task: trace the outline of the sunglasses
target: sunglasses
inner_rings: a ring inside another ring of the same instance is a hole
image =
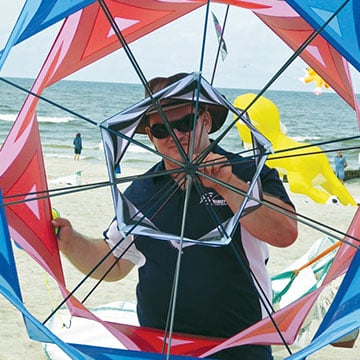
[[[186,115],[180,119],[175,121],[169,122],[169,126],[173,129],[175,129],[183,133],[191,132],[193,130],[194,126],[194,115],[195,114],[191,113]],[[170,134],[167,128],[164,124],[160,124],[159,123],[155,124],[150,127],[150,131],[153,136],[158,139],[164,139],[170,135]],[[203,112],[199,112],[197,116],[197,119],[202,113]]]

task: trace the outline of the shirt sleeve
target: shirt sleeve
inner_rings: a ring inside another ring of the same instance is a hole
[[[120,257],[131,262],[136,265],[142,266],[144,262],[144,257],[140,251],[136,248],[135,243],[131,244],[134,240],[134,236],[132,235],[127,236],[124,240],[120,241],[122,237],[121,233],[118,231],[116,219],[111,224],[108,229],[104,231],[104,239],[107,243],[112,250],[113,248],[113,255],[116,257]],[[130,244],[132,245],[129,247]]]
[[[277,169],[269,168],[265,165],[262,172],[261,177],[263,192],[271,195],[276,197],[295,208],[295,207],[290,198],[282,182],[279,177]]]

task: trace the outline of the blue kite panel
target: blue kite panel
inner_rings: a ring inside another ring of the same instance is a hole
[[[1,190],[0,193],[0,293],[6,293],[11,296],[22,301],[18,278],[15,264],[12,246],[7,222],[6,218],[4,205]]]
[[[350,0],[346,1],[342,0],[287,0],[285,1],[316,30],[321,28],[333,14],[337,14],[321,32],[322,36],[345,58],[360,72],[360,2],[357,0]]]

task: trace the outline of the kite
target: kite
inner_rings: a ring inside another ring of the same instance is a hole
[[[305,76],[298,79],[301,81],[305,83],[306,84],[314,82],[315,84],[315,88],[313,91],[315,95],[321,95],[324,87],[324,89],[329,89],[329,85],[312,69],[309,67],[307,67],[305,72]]]
[[[356,205],[356,202],[346,188],[335,175],[326,156],[319,147],[311,146],[308,144],[298,142],[285,135],[281,129],[280,112],[274,103],[266,97],[262,96],[248,109],[248,114],[252,122],[257,129],[271,141],[273,147],[274,153],[268,156],[268,166],[277,168],[280,173],[287,178],[292,192],[305,194],[318,203],[327,204],[336,203],[339,201],[344,205]],[[234,106],[240,109],[245,109],[255,97],[255,94],[247,93],[237,97],[234,102]],[[251,146],[251,137],[248,131],[242,122],[238,121],[236,125],[242,140],[246,146]],[[300,153],[303,156],[295,156]]]
[[[213,20],[217,36],[219,43],[222,59],[224,61],[228,53],[227,47],[225,42],[223,38],[223,30],[215,14],[212,11]]]

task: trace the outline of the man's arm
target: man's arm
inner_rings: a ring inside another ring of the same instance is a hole
[[[282,247],[287,247],[294,243],[298,235],[297,228],[297,222],[296,220],[266,206],[260,206],[259,208],[243,217],[240,221],[243,226],[255,237],[273,246]],[[221,187],[222,189],[217,192],[224,198],[233,212],[237,211],[244,197],[231,190]],[[278,206],[286,211],[289,211],[289,215],[294,216],[291,212],[294,212],[294,208],[290,205],[275,197],[265,194],[264,195],[264,200],[274,204],[274,207]],[[229,184],[245,192],[247,191],[248,185],[234,175],[234,176]]]
[[[53,227],[59,227],[58,238],[59,247],[61,251],[70,261],[73,265],[83,273],[87,274],[95,268],[110,250],[110,249],[107,243],[101,239],[96,240],[87,238],[74,230],[71,224],[67,219],[61,218],[57,218],[52,221]],[[130,271],[133,268],[134,264],[127,260],[122,259],[118,260],[111,253],[94,272],[91,277],[98,279],[100,279],[107,270],[117,261],[116,264],[105,278],[106,281],[115,281],[124,278]]]
[[[298,234],[296,220],[266,206],[260,206],[258,209],[241,218],[240,222],[247,230],[250,233],[257,238],[271,245],[279,247],[287,247],[294,243]],[[208,175],[244,192],[247,192],[249,185],[237,177],[232,171],[231,165],[216,165],[204,167],[202,171]],[[203,185],[212,188],[222,196],[235,214],[244,198],[243,196],[225,187],[210,180],[202,180]],[[290,205],[277,198],[270,195],[264,194],[264,200],[268,201],[278,206],[286,211],[293,217],[294,208]],[[219,155],[215,154],[209,154],[203,162],[215,163],[219,159]]]

